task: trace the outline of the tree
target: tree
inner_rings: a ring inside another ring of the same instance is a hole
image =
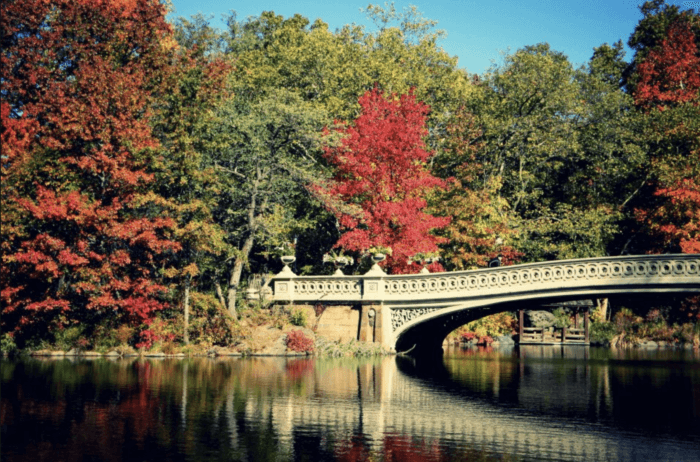
[[[394,253],[387,258],[386,266],[396,273],[408,273],[417,270],[407,263],[408,258],[418,253],[436,252],[443,239],[431,234],[432,230],[441,228],[449,224],[449,218],[435,217],[426,212],[427,196],[433,189],[445,187],[445,182],[429,174],[426,164],[431,154],[424,149],[425,123],[428,107],[419,103],[412,94],[385,98],[381,91],[375,89],[362,96],[359,101],[362,112],[353,125],[338,128],[337,132],[345,136],[338,146],[325,148],[325,157],[335,168],[334,181],[322,191],[335,201],[356,206],[356,213],[345,212],[332,201],[328,203],[345,232],[336,244],[337,247],[356,252],[363,252],[374,246],[390,247]]]
[[[449,179],[447,188],[434,195],[431,201],[431,211],[439,216],[447,216],[451,218],[450,224],[436,233],[446,239],[441,247],[446,266],[450,269],[463,270],[486,266],[491,259],[499,255],[503,257],[503,264],[509,264],[518,260],[522,254],[506,242],[516,235],[516,231],[511,227],[513,220],[506,200],[497,193],[500,187],[498,178],[483,179],[484,166],[479,162],[480,150],[484,148],[483,133],[478,126],[476,117],[462,108],[447,126],[445,136],[439,152],[435,157],[432,170],[440,177]]]
[[[636,93],[636,86],[638,82],[638,66],[647,59],[648,54],[653,50],[657,49],[663,40],[667,38],[669,29],[672,24],[684,24],[690,27],[695,35],[696,45],[700,45],[700,22],[696,13],[691,9],[683,11],[679,6],[667,4],[665,0],[653,0],[644,2],[639,8],[643,17],[636,26],[628,41],[629,47],[636,52],[632,61],[626,69],[624,75],[624,84],[630,94]]]
[[[629,42],[636,50],[633,64],[628,71],[627,85],[634,97],[645,124],[644,137],[651,165],[647,177],[647,198],[634,209],[642,228],[639,233],[645,238],[642,250],[648,252],[673,252],[700,253],[700,114],[700,55],[698,51],[700,43],[700,17],[693,9],[682,11],[676,6],[668,6],[661,0],[644,3],[642,10],[644,17],[637,26]],[[684,301],[684,306],[697,314],[700,301],[696,296]]]
[[[695,35],[687,23],[675,22],[668,28],[667,37],[663,39],[658,47],[649,51],[645,60],[637,65],[637,74],[638,80],[634,96],[636,105],[644,107],[657,106],[668,106],[697,100],[700,87],[700,56],[697,49]]]
[[[217,46],[220,36],[201,16],[195,16],[193,24],[182,20],[175,25],[174,36],[179,45],[173,54],[171,63],[172,71],[164,84],[170,90],[159,96],[157,117],[152,121],[154,132],[163,147],[162,165],[157,168],[154,189],[166,200],[167,212],[177,223],[173,236],[183,246],[168,276],[179,283],[184,315],[184,341],[189,344],[190,291],[194,287],[204,287],[217,263],[216,259],[228,250],[223,229],[214,219],[217,192],[219,188],[218,177],[212,167],[205,165],[205,132],[214,121],[214,114],[219,105],[230,95],[228,80],[232,67],[224,58]]]
[[[603,148],[601,140],[613,141],[606,148],[619,149],[625,139],[605,129],[607,121],[600,120],[605,103],[610,114],[618,87],[612,90],[610,82],[598,88],[589,84],[593,81],[584,77],[583,71],[573,69],[566,56],[544,43],[526,47],[504,58],[504,64],[493,68],[485,77],[467,106],[468,111],[475,115],[482,133],[483,146],[479,151],[476,160],[481,166],[481,184],[495,186],[494,194],[506,201],[511,217],[509,227],[518,231],[516,240],[510,243],[523,253],[527,261],[595,256],[606,253],[606,247],[615,234],[616,211],[608,204],[591,194],[605,190],[597,186],[596,180],[615,171],[598,169],[595,160],[609,154]]]
[[[262,242],[268,247],[277,247],[305,227],[305,219],[296,215],[300,196],[308,195],[304,186],[313,180],[317,168],[316,161],[309,153],[321,146],[321,132],[325,119],[321,113],[296,95],[284,89],[269,90],[269,94],[257,101],[234,97],[220,107],[216,122],[209,128],[207,161],[217,171],[220,181],[216,219],[227,234],[226,239],[232,249],[227,258],[228,287],[227,304],[229,311],[235,315],[236,297],[244,268],[249,266],[254,246]]]
[[[611,45],[605,44],[594,49],[593,55],[587,66],[579,71],[576,78],[580,86],[580,97],[583,102],[576,126],[580,149],[560,180],[566,185],[563,203],[568,203],[581,218],[580,222],[574,222],[581,234],[588,235],[588,239],[579,239],[572,245],[587,248],[582,256],[613,255],[635,251],[634,238],[638,236],[638,225],[634,217],[634,208],[646,199],[646,186],[650,164],[643,139],[644,125],[642,118],[635,108],[633,98],[623,90],[624,85],[625,55],[621,41]]]
[[[154,1],[52,1],[16,0],[3,4],[1,49],[2,161],[3,202],[2,329],[26,336],[84,321],[139,324],[146,323],[166,305],[162,296],[169,290],[159,271],[168,268],[170,257],[182,247],[171,238],[175,223],[160,207],[161,199],[149,189],[154,177],[148,170],[160,146],[149,125],[153,112],[152,104],[170,70],[169,57],[173,44],[162,5]]]
[[[646,116],[652,163],[650,178],[651,195],[645,204],[640,204],[636,209],[637,218],[644,224],[647,237],[645,250],[653,252],[669,252],[699,253],[700,247],[700,108],[697,95],[695,101],[665,110],[652,109]]]
[[[217,198],[218,208],[215,218],[228,234],[228,243],[236,249],[218,260],[220,272],[228,275],[230,302],[246,272],[274,271],[276,265],[268,261],[269,251],[284,241],[298,234],[297,261],[300,272],[320,271],[322,254],[330,248],[338,238],[334,217],[310,194],[300,176],[312,175],[314,180],[328,176],[317,133],[312,136],[311,127],[331,126],[334,119],[351,120],[359,113],[358,98],[374,86],[404,91],[415,85],[415,94],[435,104],[428,121],[430,128],[439,126],[455,101],[463,98],[470,88],[465,72],[456,68],[456,59],[448,56],[437,45],[438,36],[431,33],[425,22],[416,16],[402,18],[397,26],[394,19],[381,31],[369,32],[362,27],[348,26],[334,33],[320,20],[312,22],[299,15],[285,18],[272,12],[265,12],[238,22],[234,14],[229,18],[223,51],[235,64],[229,83],[233,95],[219,112],[220,118],[207,132],[207,160],[214,166],[222,189]],[[302,106],[309,124],[306,128],[299,125],[298,140],[274,154],[264,154],[266,159],[285,158],[285,162],[266,172],[268,181],[285,186],[265,202],[256,201],[257,206],[265,205],[265,212],[256,221],[258,230],[249,252],[244,251],[250,221],[243,212],[249,204],[252,176],[246,180],[226,169],[237,164],[238,174],[246,174],[239,159],[254,155],[252,145],[263,146],[267,137],[286,133],[304,114],[298,113],[292,118],[277,117],[276,110],[292,111],[290,104]],[[219,47],[219,37],[209,29],[203,17],[181,22],[177,35],[182,44],[200,44],[205,53],[215,54]],[[253,113],[266,122],[251,130]],[[438,130],[433,130],[427,137],[433,145]],[[247,133],[250,146],[244,143],[243,131]],[[226,292],[226,282],[218,285]],[[239,261],[238,255],[248,255]]]
[[[637,217],[644,223],[649,239],[646,251],[678,251],[694,253],[700,249],[700,231],[697,224],[700,213],[700,122],[700,54],[697,45],[699,39],[695,31],[700,31],[700,18],[692,10],[679,12],[675,10],[657,8],[649,13],[640,23],[633,37],[651,43],[635,57],[636,73],[632,78],[636,83],[634,95],[635,102],[644,114],[646,125],[646,137],[652,162],[649,179],[653,192],[648,202],[637,207]],[[640,27],[644,20],[658,25],[652,30]],[[644,38],[652,34],[654,40]]]
[[[442,124],[452,110],[457,108],[471,90],[466,71],[457,68],[457,59],[449,56],[439,47],[440,31],[432,32],[436,22],[424,19],[413,6],[401,14],[392,7],[385,8],[369,5],[367,16],[378,24],[376,31],[354,25],[348,25],[335,32],[329,30],[328,25],[319,20],[312,23],[298,14],[286,19],[269,11],[243,21],[237,21],[234,15],[229,20],[228,53],[236,58],[235,82],[237,94],[252,99],[263,97],[270,88],[284,88],[297,94],[304,100],[325,111],[331,124],[333,119],[348,120],[355,118],[359,112],[358,99],[366,92],[376,86],[387,93],[407,93],[411,88],[416,98],[429,104],[432,110],[427,123],[431,130]],[[430,146],[434,144],[432,131],[428,136]]]

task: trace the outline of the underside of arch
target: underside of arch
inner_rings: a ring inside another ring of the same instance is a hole
[[[422,322],[417,323],[399,333],[396,338],[396,351],[400,353],[407,352],[411,354],[420,355],[442,353],[442,344],[446,336],[455,329],[465,324],[490,315],[506,311],[512,311],[523,306],[523,303],[507,302],[474,308],[466,308],[456,311],[444,312],[440,315],[435,316]]]
[[[414,355],[430,355],[442,353],[442,344],[446,336],[455,329],[467,323],[486,316],[506,311],[515,311],[519,309],[530,309],[546,304],[557,302],[598,298],[620,295],[633,295],[657,293],[694,294],[696,290],[687,288],[649,287],[642,289],[629,287],[624,289],[600,290],[584,290],[562,291],[558,293],[541,294],[513,295],[486,300],[465,301],[448,306],[436,306],[434,310],[407,323],[394,332],[394,349],[399,353],[410,351]]]

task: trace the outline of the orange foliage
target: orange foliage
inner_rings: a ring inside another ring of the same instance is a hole
[[[658,48],[651,50],[645,60],[638,67],[639,82],[634,96],[636,104],[642,106],[664,106],[670,104],[678,104],[696,100],[700,89],[700,58],[695,42],[695,36],[689,25],[683,22],[676,22],[669,27],[666,37]]]
[[[172,70],[172,53],[164,46],[171,34],[163,5],[153,0],[17,0],[4,3],[0,24],[1,37],[0,96],[2,123],[2,267],[0,271],[3,332],[28,333],[30,327],[44,329],[76,322],[96,314],[140,324],[165,306],[161,295],[169,289],[157,281],[156,272],[181,245],[168,237],[175,223],[143,200],[154,176],[147,170],[160,142],[152,135],[151,120],[154,114],[154,101]]]

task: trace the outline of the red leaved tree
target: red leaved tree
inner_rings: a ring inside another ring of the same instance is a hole
[[[666,37],[657,48],[651,50],[644,61],[638,65],[637,73],[639,79],[634,96],[636,105],[645,107],[664,106],[693,101],[697,101],[698,93],[700,89],[700,59],[695,41],[695,36],[689,24],[685,22],[677,21],[669,27]]]
[[[386,99],[380,90],[375,89],[364,94],[359,100],[362,112],[353,125],[338,129],[339,133],[345,136],[338,146],[325,149],[325,156],[335,168],[334,180],[325,192],[330,196],[329,207],[335,214],[345,232],[335,246],[350,251],[363,252],[372,247],[390,247],[394,253],[384,263],[394,273],[416,273],[421,267],[407,263],[408,258],[418,253],[438,252],[437,244],[445,240],[431,234],[432,230],[444,227],[450,222],[449,218],[435,217],[425,211],[427,204],[426,197],[432,190],[446,186],[444,181],[431,175],[425,165],[431,154],[425,150],[423,139],[427,132],[425,125],[428,106],[417,101],[413,95],[390,96]],[[340,207],[336,204],[346,204],[352,207]]]
[[[646,110],[646,117],[649,122],[649,134],[655,179],[654,199],[646,209],[637,210],[637,215],[647,226],[653,239],[651,251],[681,251],[685,253],[700,253],[700,56],[696,44],[696,37],[688,21],[679,21],[671,24],[659,46],[649,51],[644,61],[638,65],[638,83],[635,94],[635,103]]]
[[[644,110],[649,126],[647,133],[654,174],[653,195],[645,207],[636,210],[637,218],[645,225],[649,241],[649,252],[679,251],[685,253],[700,253],[700,56],[692,26],[697,26],[698,16],[686,15],[684,20],[677,20],[668,27],[665,39],[655,48],[649,51],[644,61],[638,65],[638,84],[634,95],[636,104]],[[700,318],[700,297],[691,297],[684,303],[690,315]]]
[[[680,152],[680,155],[667,155],[656,158],[653,165],[657,178],[652,200],[647,208],[636,210],[637,218],[645,224],[651,238],[651,252],[670,251],[688,253],[700,253],[700,111],[693,110],[694,116],[697,120],[693,123],[678,125],[667,128],[660,144],[666,152]],[[666,119],[667,113],[658,114],[659,123],[670,122]]]
[[[167,287],[158,281],[158,272],[167,266],[167,258],[181,246],[167,236],[175,224],[171,218],[162,215],[161,198],[148,190],[153,177],[147,170],[159,148],[149,125],[153,100],[169,71],[169,57],[174,45],[161,3],[154,0],[11,0],[4,3],[0,25],[2,56],[0,80],[2,115],[2,268],[1,273],[2,331],[29,335],[83,321],[146,322],[165,305],[161,298]]]

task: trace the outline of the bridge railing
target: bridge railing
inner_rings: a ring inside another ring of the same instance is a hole
[[[700,292],[700,254],[667,254],[612,257],[543,262],[467,271],[406,275],[392,275],[370,274],[362,276],[309,276],[299,277],[289,273],[281,273],[273,278],[273,301],[313,302],[375,302],[444,300],[474,298],[515,293],[554,291],[562,289],[583,289],[594,286],[597,290],[658,286],[662,291],[664,286],[670,290],[686,290],[690,292]]]

